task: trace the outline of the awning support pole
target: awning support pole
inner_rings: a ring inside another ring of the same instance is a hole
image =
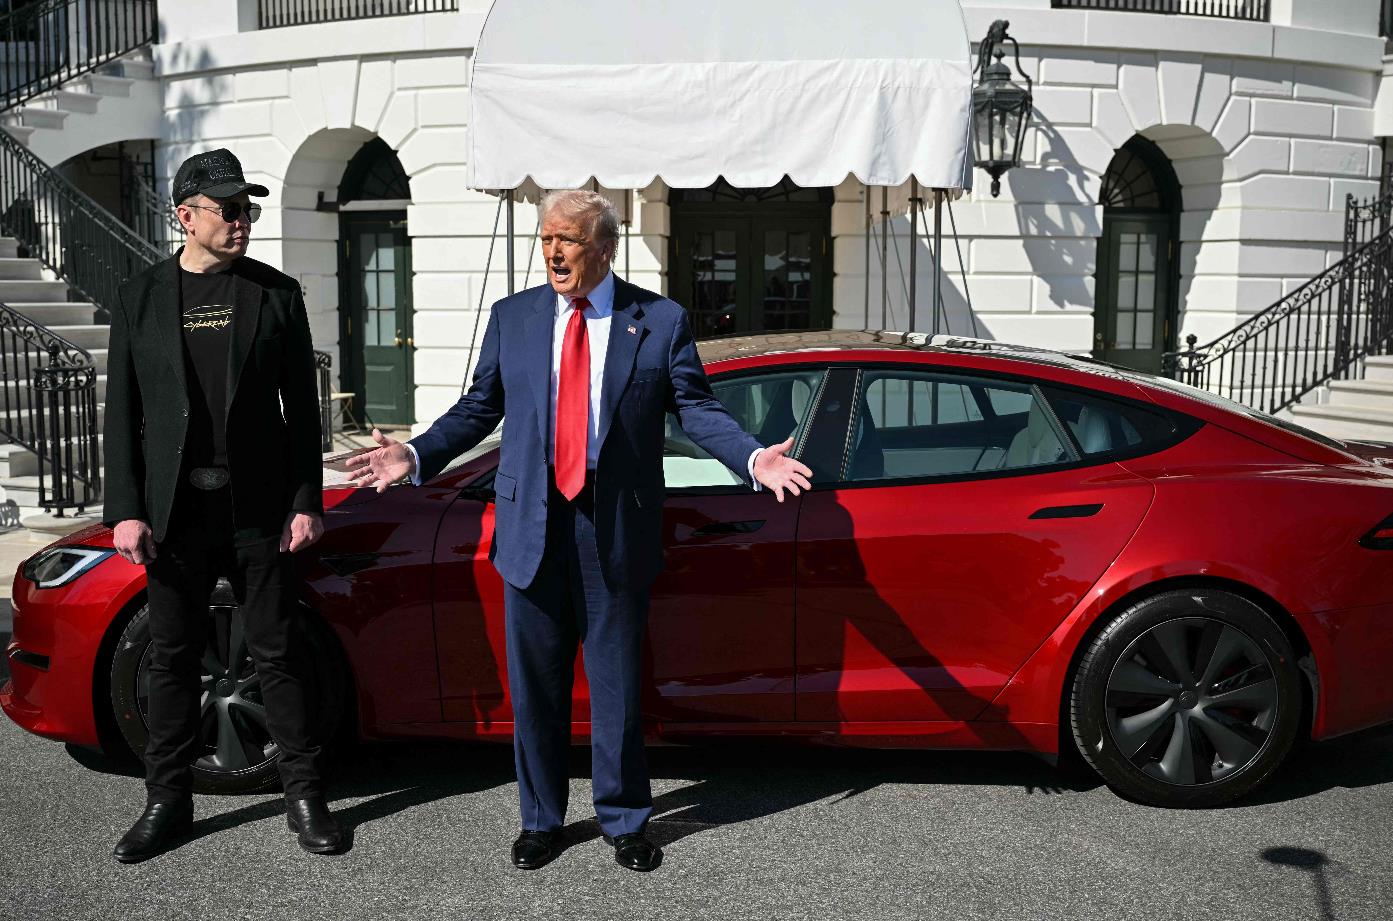
[[[935,203],[934,212],[934,280],[933,303],[933,334],[937,335],[939,331],[939,317],[942,306],[942,216],[944,193],[942,189],[934,189],[934,196]]]
[[[916,324],[917,288],[917,237],[918,217],[920,202],[917,178],[911,177],[910,213],[910,242],[909,265],[909,316],[908,331],[914,332]]]
[[[870,197],[870,185],[863,185],[863,196],[865,203],[864,240],[864,315],[863,329],[870,329],[869,313],[870,295],[871,240],[872,230],[872,207]]]
[[[881,237],[880,258],[881,280],[882,310],[880,329],[886,329],[888,324],[888,230],[889,226],[888,187],[882,185],[881,220]]]
[[[507,246],[506,255],[507,289],[509,295],[515,293],[515,238],[514,215],[514,190],[508,189],[506,195],[506,240]]]
[[[631,269],[631,263],[630,234],[632,222],[632,211],[634,190],[625,190],[624,233],[625,257],[625,281],[629,280]]]

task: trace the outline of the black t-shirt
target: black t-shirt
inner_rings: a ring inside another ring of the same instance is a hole
[[[191,466],[227,466],[226,424],[226,381],[230,347],[235,280],[229,272],[211,273],[194,273],[181,269],[181,320],[189,392],[190,418],[185,448],[185,460]]]

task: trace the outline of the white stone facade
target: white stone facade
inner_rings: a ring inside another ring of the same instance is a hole
[[[945,245],[945,300],[952,332],[973,333],[961,272],[965,268],[977,333],[1052,347],[1087,349],[1092,341],[1101,177],[1117,149],[1137,133],[1156,142],[1174,165],[1184,200],[1180,229],[1180,331],[1208,339],[1269,304],[1340,258],[1344,196],[1373,194],[1383,159],[1374,128],[1384,43],[1377,35],[1378,0],[1274,0],[1271,23],[1051,9],[1048,0],[966,0],[970,35],[982,35],[993,18],[1006,18],[1023,43],[1022,65],[1036,80],[1037,128],[1026,146],[1032,163],[1007,175],[1000,199],[991,199],[983,173],[977,190],[953,206],[964,267],[950,235]],[[159,148],[161,182],[192,151],[227,145],[272,192],[251,253],[299,278],[306,289],[317,347],[334,351],[338,342],[338,217],[315,209],[320,194],[332,201],[349,157],[375,135],[395,149],[412,185],[408,224],[414,262],[415,419],[426,423],[457,398],[480,326],[477,311],[504,293],[501,223],[490,276],[484,274],[499,200],[465,187],[469,57],[487,4],[462,0],[460,11],[255,31],[255,0],[230,5],[190,0],[162,10],[162,43],[153,50],[165,101]],[[838,187],[832,215],[835,324],[847,327],[881,324],[879,260],[873,253],[867,286],[864,189],[851,179]],[[640,285],[665,291],[669,225],[666,190],[659,184],[637,193],[627,272]],[[902,212],[896,223],[887,326],[904,329],[909,317],[900,265],[908,266],[908,226]],[[529,253],[536,212],[518,205],[517,287],[542,281],[539,258]],[[919,255],[918,329],[928,330],[931,262],[926,246]]]

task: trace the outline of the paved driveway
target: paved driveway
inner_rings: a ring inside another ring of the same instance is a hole
[[[1201,812],[1166,811],[1127,803],[1102,787],[1072,780],[1029,756],[804,749],[748,745],[651,750],[658,813],[651,830],[668,855],[658,872],[645,876],[618,869],[586,814],[588,761],[582,749],[573,760],[571,847],[552,865],[532,874],[511,869],[506,856],[516,825],[510,751],[495,746],[418,744],[361,748],[344,759],[335,789],[336,807],[355,833],[352,852],[337,858],[311,857],[296,850],[275,797],[199,798],[195,840],[153,862],[126,868],[110,861],[109,850],[143,802],[140,781],[103,761],[26,734],[0,719],[0,918],[35,919],[504,919],[946,918],[1075,919],[1388,919],[1393,913],[1393,731],[1308,749],[1259,796],[1239,807]]]

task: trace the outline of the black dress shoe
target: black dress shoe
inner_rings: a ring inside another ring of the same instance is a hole
[[[322,796],[287,801],[287,819],[289,829],[297,834],[300,847],[311,854],[334,854],[342,850],[345,840],[343,831],[330,812]]]
[[[512,862],[517,868],[525,870],[535,870],[550,862],[559,853],[561,837],[560,831],[533,831],[523,830],[512,846]]]
[[[643,832],[617,836],[611,839],[607,835],[604,839],[614,847],[616,863],[625,868],[641,872],[653,871],[661,863],[662,851],[648,840]]]
[[[149,803],[140,817],[118,843],[113,852],[114,859],[123,863],[137,863],[158,855],[175,842],[191,834],[193,813],[191,798],[180,801]]]

